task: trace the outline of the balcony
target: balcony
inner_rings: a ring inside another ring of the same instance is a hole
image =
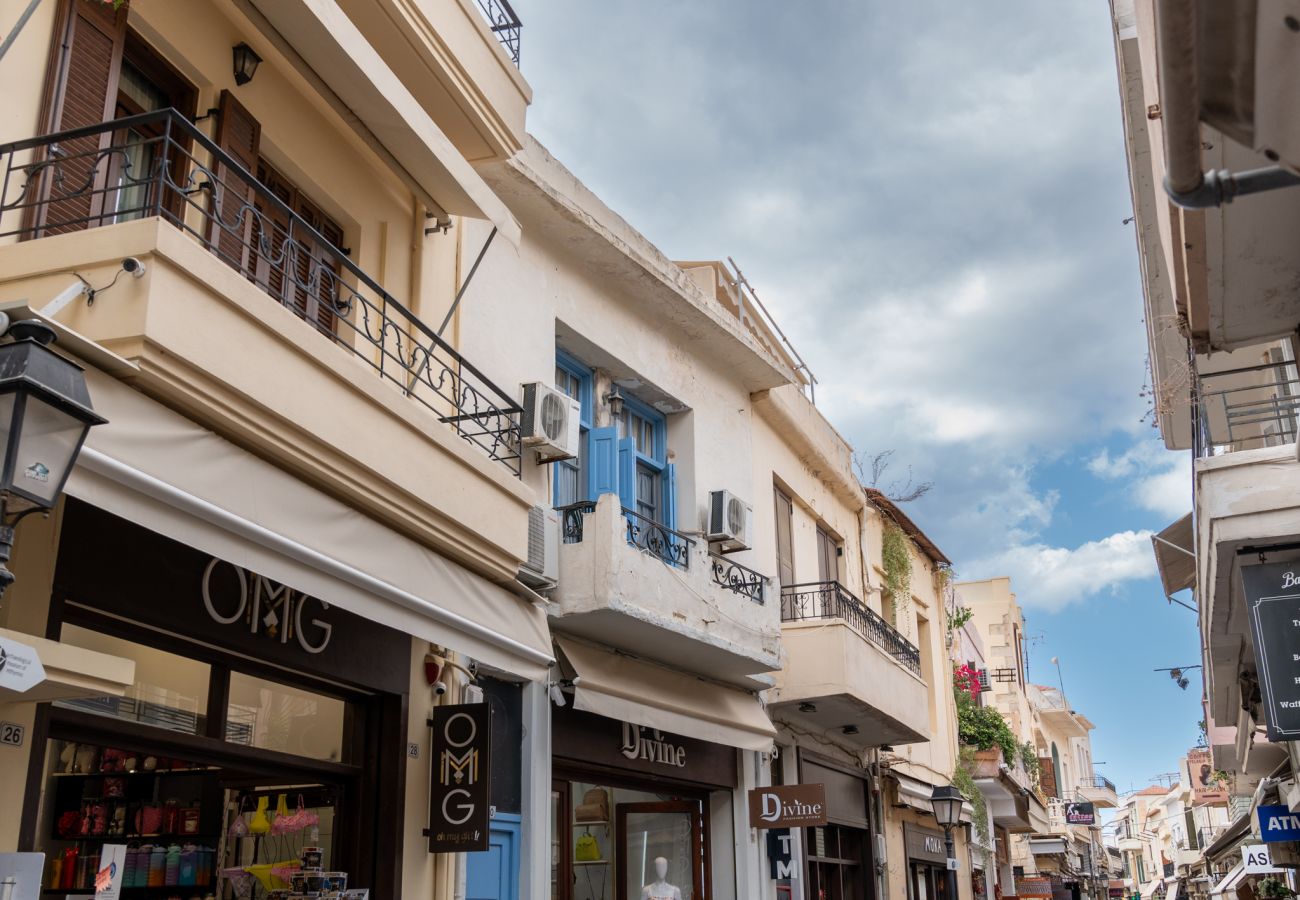
[[[1011,833],[1033,833],[1037,823],[1045,821],[1046,811],[1032,791],[1031,780],[1018,759],[1008,764],[1004,761],[1001,749],[994,747],[988,750],[974,750],[972,776],[976,785],[984,796],[995,824],[1006,829]]]
[[[507,0],[475,0],[487,20],[490,29],[511,59],[517,68],[520,63],[520,51],[522,24],[519,18]]]
[[[1113,782],[1101,775],[1095,775],[1090,779],[1086,779],[1080,783],[1078,793],[1085,801],[1092,802],[1097,808],[1117,808],[1118,804],[1117,790]]]
[[[782,675],[779,696],[772,706],[782,708],[784,717],[820,731],[834,730],[839,741],[847,739],[865,746],[922,742],[929,739],[929,691],[921,676],[920,651],[876,613],[836,581],[783,587],[781,597],[782,637],[788,660]]]
[[[523,518],[532,494],[520,484],[519,405],[351,260],[338,235],[324,235],[181,116],[166,110],[0,146],[0,272],[0,300],[40,307],[79,278],[88,291],[60,311],[45,312],[86,340],[125,359],[121,377],[209,428],[351,499],[379,518],[400,519],[403,530],[496,576],[512,578],[527,550]],[[495,487],[481,508],[436,486],[471,475]],[[125,256],[145,262],[143,278],[117,278]],[[467,530],[488,537],[489,547],[463,536]],[[388,435],[385,447],[365,436]]]
[[[759,684],[752,677],[779,668],[781,635],[775,605],[768,603],[768,578],[728,558],[711,555],[702,542],[622,507],[614,494],[604,494],[597,501],[578,503],[561,509],[560,581],[553,596],[557,629],[693,672],[751,688]]]
[[[1200,373],[1194,405],[1194,449],[1197,459],[1245,450],[1279,446],[1296,443],[1297,415],[1300,411],[1300,381],[1294,363],[1281,361]]]

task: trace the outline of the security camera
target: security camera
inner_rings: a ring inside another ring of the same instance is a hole
[[[126,257],[121,262],[122,270],[136,278],[140,278],[144,276],[146,267],[144,263],[137,258],[133,257]]]
[[[448,690],[446,683],[442,681],[437,681],[433,686],[434,693],[438,696],[442,696],[446,694]]]

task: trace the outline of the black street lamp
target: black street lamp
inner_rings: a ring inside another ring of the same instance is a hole
[[[56,332],[39,321],[27,320],[15,323],[7,330],[13,340],[0,346],[0,446],[5,454],[0,462],[0,595],[15,579],[7,567],[14,539],[14,526],[23,516],[52,508],[60,496],[90,428],[107,421],[93,411],[82,368],[49,349]]]
[[[953,866],[955,854],[952,830],[959,823],[961,811],[965,801],[959,789],[954,786],[935,786],[931,798],[931,805],[937,822],[943,828],[947,861],[946,882],[946,900],[957,900],[957,874]]]

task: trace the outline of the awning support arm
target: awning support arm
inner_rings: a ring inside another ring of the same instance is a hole
[[[455,313],[467,288],[470,284],[478,268],[497,233],[498,229],[494,226],[488,236],[465,280],[458,291],[443,321],[437,330],[437,335],[441,336]]]

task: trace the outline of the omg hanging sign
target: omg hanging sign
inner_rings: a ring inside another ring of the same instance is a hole
[[[490,760],[491,716],[488,703],[437,706],[430,721],[432,732],[431,757],[430,825],[427,831],[430,852],[472,852],[489,850],[490,810]]]

